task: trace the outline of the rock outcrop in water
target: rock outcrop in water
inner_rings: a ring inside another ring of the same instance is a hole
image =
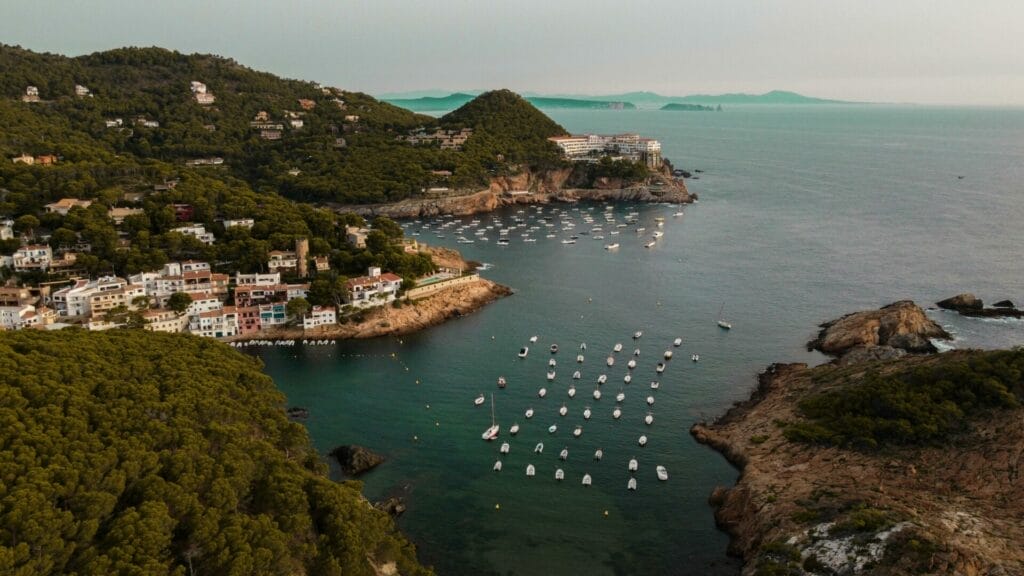
[[[925,312],[912,301],[899,301],[876,310],[853,313],[823,324],[817,337],[807,344],[808,350],[818,350],[828,355],[843,356],[852,352],[862,358],[888,359],[898,357],[905,353],[922,354],[936,351],[929,338],[950,339],[950,335],[940,326],[926,316]]]
[[[762,373],[749,400],[739,403],[713,424],[695,424],[690,432],[696,440],[722,453],[741,472],[735,488],[716,487],[710,498],[719,527],[731,535],[729,552],[744,559],[742,574],[837,575],[869,574],[1024,575],[1024,499],[1019,496],[1024,483],[1024,419],[1021,408],[995,410],[971,421],[965,429],[944,445],[894,445],[880,451],[860,451],[828,445],[793,442],[784,437],[782,424],[801,420],[800,402],[830,386],[858,386],[867,370],[881,374],[958,362],[981,352],[957,351],[939,355],[913,356],[881,364],[839,366],[831,363],[811,369],[803,364],[775,364]]]
[[[333,449],[330,453],[339,463],[345,475],[353,477],[358,476],[375,467],[381,464],[385,461],[384,457],[371,451],[363,446],[355,445],[342,445]]]
[[[1003,300],[988,308],[984,307],[983,301],[970,293],[963,293],[937,302],[937,306],[944,309],[955,311],[964,316],[972,317],[995,318],[1005,317],[1020,318],[1024,317],[1024,311],[1016,309],[1012,301],[1008,300]]]

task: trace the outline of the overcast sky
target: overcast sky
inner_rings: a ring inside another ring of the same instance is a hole
[[[0,41],[32,49],[75,55],[128,45],[168,47],[182,51],[221,54],[263,71],[374,93],[427,89],[455,90],[506,87],[521,91],[594,94],[649,90],[671,95],[729,91],[758,92],[782,88],[820,97],[890,102],[990,104],[1024,104],[1024,9],[1023,0],[369,0],[54,0],[50,2],[3,1]]]

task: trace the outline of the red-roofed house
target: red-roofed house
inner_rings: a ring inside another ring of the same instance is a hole
[[[367,307],[380,305],[394,301],[401,286],[402,278],[392,273],[382,273],[379,267],[370,267],[367,276],[350,279],[346,283],[346,303],[358,307]]]

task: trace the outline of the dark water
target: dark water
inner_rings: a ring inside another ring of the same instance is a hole
[[[1024,236],[1024,110],[832,107],[735,109],[720,113],[561,111],[551,115],[573,132],[638,132],[661,139],[665,154],[683,168],[705,170],[688,184],[702,199],[678,218],[668,206],[616,206],[616,222],[635,210],[646,231],[638,236],[631,226],[601,241],[582,234],[574,246],[536,232],[537,243],[523,243],[516,229],[507,248],[488,243],[456,244],[453,224],[440,240],[428,229],[418,239],[459,248],[469,258],[493,264],[485,276],[515,288],[517,293],[477,313],[417,335],[317,348],[265,350],[259,353],[291,404],[310,407],[309,430],[321,451],[342,443],[361,443],[388,455],[389,462],[362,478],[369,498],[402,493],[410,506],[399,524],[420,547],[421,557],[444,574],[734,574],[738,565],[724,554],[728,538],[716,530],[706,498],[715,485],[733,483],[737,474],[719,455],[693,442],[686,431],[694,421],[713,417],[748,394],[757,372],[774,361],[822,362],[823,358],[802,348],[818,323],[844,313],[910,297],[923,305],[968,289],[989,301],[1024,298],[1020,257]],[[933,316],[958,336],[954,346],[1006,347],[1024,342],[1024,322],[964,319],[937,311]],[[484,443],[479,434],[491,423],[488,406],[474,407],[471,400],[480,393],[494,394],[502,436],[498,442]],[[686,339],[651,393],[654,365],[676,336]],[[589,344],[575,399],[566,395],[579,343]],[[580,216],[592,207],[596,225],[603,222],[601,205],[580,205],[581,213],[564,208],[579,230],[590,230]],[[546,383],[548,345],[560,344],[556,382]],[[642,349],[632,384],[621,384],[632,348]],[[638,491],[627,492],[627,460],[639,459]],[[501,440],[512,442],[502,473],[491,472]],[[644,249],[657,217],[665,217],[664,235],[654,248]],[[722,304],[735,329],[726,333],[714,324]],[[609,373],[601,401],[591,398],[597,374]],[[653,427],[643,425],[647,394],[655,395]],[[603,360],[616,341],[625,346],[612,369]],[[620,388],[627,394],[619,422],[610,417]],[[527,360],[515,354],[531,335],[540,335]],[[669,482],[657,482],[654,469],[659,463],[669,469]],[[506,430],[516,420],[523,430],[511,440]],[[511,210],[494,214],[507,223],[518,214]],[[496,390],[497,375],[508,377],[508,389]],[[594,476],[591,488],[579,485],[584,472]],[[554,482],[555,468],[565,469],[566,481]],[[527,463],[536,465],[537,477],[524,476]],[[602,249],[609,241],[622,244],[616,253]],[[580,439],[569,434],[576,423],[584,426]],[[603,462],[591,461],[597,447],[604,449]],[[580,415],[586,405],[595,412],[588,422]],[[546,444],[542,456],[531,451],[539,440]],[[567,463],[557,460],[563,446],[570,450]],[[636,446],[642,432],[650,438],[646,448]],[[564,402],[571,412],[563,419],[556,412]],[[537,410],[533,420],[523,418],[527,406]],[[535,393],[543,385],[550,391],[543,401]],[[517,215],[535,223],[535,210]],[[630,337],[636,329],[645,332],[636,344]],[[490,225],[490,215],[480,215],[481,226]]]

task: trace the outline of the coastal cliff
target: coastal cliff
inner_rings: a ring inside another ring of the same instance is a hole
[[[364,217],[385,216],[392,218],[415,218],[445,215],[465,216],[492,211],[502,207],[520,204],[545,204],[559,202],[595,201],[610,202],[692,203],[698,197],[688,191],[684,183],[660,172],[649,177],[647,182],[631,183],[618,178],[601,177],[595,180],[590,188],[573,187],[571,168],[565,168],[537,173],[524,171],[517,175],[492,178],[488,189],[433,198],[420,198],[382,204],[334,206],[337,211],[354,212]]]
[[[1024,364],[1024,351],[956,351],[943,354],[909,355],[893,360],[827,364],[810,369],[804,364],[774,364],[761,374],[749,400],[739,403],[712,424],[695,424],[690,431],[696,440],[722,453],[742,473],[734,488],[717,487],[710,498],[719,527],[731,534],[730,553],[744,558],[743,574],[1024,574],[1024,500],[1019,497],[1024,450],[1024,414],[1020,407],[1024,389],[1019,370]]]

